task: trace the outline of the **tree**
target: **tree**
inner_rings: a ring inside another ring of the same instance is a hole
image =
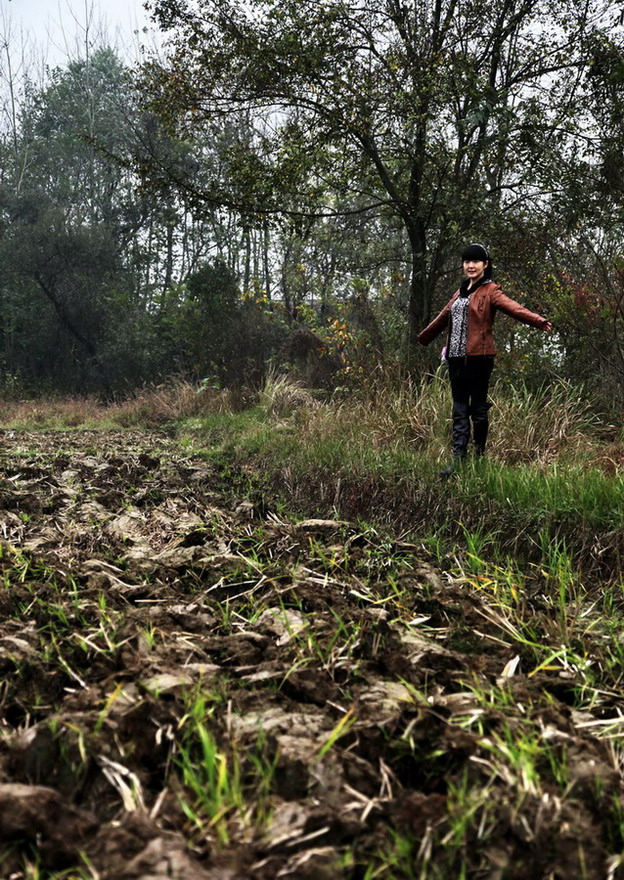
[[[541,286],[548,313],[556,323],[561,347],[561,368],[571,380],[584,382],[603,405],[621,407],[624,364],[624,163],[624,45],[622,30],[624,20],[621,15],[603,18],[600,26],[589,31],[585,43],[587,73],[582,102],[583,124],[577,134],[574,148],[558,166],[559,176],[543,215],[541,240],[535,249],[541,258],[534,260],[534,283]]]
[[[311,7],[296,0],[151,0],[153,15],[170,37],[167,65],[149,64],[142,87],[179,137],[201,136],[244,116],[254,121],[254,137],[234,142],[222,159],[230,174],[225,188],[214,178],[196,192],[197,199],[221,200],[254,217],[268,213],[325,216],[352,211],[397,217],[403,226],[411,255],[411,286],[408,311],[409,343],[430,313],[435,290],[461,238],[487,230],[491,217],[533,207],[549,196],[557,182],[557,166],[573,146],[579,115],[579,89],[587,63],[585,48],[589,25],[614,4],[595,0],[427,0],[372,0],[366,4],[344,0],[320,0]]]
[[[76,61],[51,73],[49,83],[37,88],[31,85],[20,108],[18,130],[11,129],[3,146],[6,159],[0,192],[3,315],[1,329],[5,370],[10,376],[18,372],[26,383],[84,390],[99,388],[110,389],[135,359],[136,340],[131,338],[136,310],[144,304],[137,298],[137,265],[133,260],[133,243],[140,239],[146,217],[136,210],[133,175],[111,159],[110,153],[128,140],[130,131],[124,116],[131,94],[124,67],[109,49],[95,51],[88,62]]]

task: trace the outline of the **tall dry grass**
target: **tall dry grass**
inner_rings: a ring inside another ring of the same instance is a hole
[[[372,387],[364,394],[330,400],[321,405],[299,406],[292,415],[298,426],[301,441],[316,444],[338,438],[355,448],[363,446],[385,453],[407,451],[426,454],[433,462],[443,459],[449,455],[451,428],[451,398],[445,373],[441,371],[418,382],[407,380],[399,384]],[[534,392],[524,386],[513,386],[501,381],[494,385],[492,391],[493,407],[490,415],[491,429],[488,451],[490,457],[511,464],[523,462],[547,465],[563,457],[569,462],[599,455],[601,423],[588,402],[571,384],[560,382]],[[283,377],[280,387],[281,397],[287,397],[288,381]],[[301,388],[295,391],[301,397]]]
[[[539,391],[532,391],[525,386],[499,382],[495,387],[492,395],[494,404],[491,413],[492,430],[490,447],[492,455],[511,464],[525,462],[543,465],[551,463],[561,458],[571,461],[597,455],[602,444],[600,437],[603,426],[600,418],[592,409],[590,401],[576,388],[569,383],[560,381]]]
[[[106,409],[108,418],[117,424],[126,427],[157,427],[210,414],[229,412],[241,407],[242,403],[240,393],[231,390],[199,387],[188,381],[179,380],[172,383],[145,389],[118,403],[110,404]]]
[[[173,423],[214,413],[223,413],[240,409],[246,402],[239,392],[223,389],[201,388],[186,380],[177,380],[170,383],[143,389],[120,401],[104,403],[94,397],[41,398],[36,400],[8,400],[0,402],[0,425],[5,429],[32,429],[101,428],[116,426],[127,428],[157,428]]]
[[[310,407],[298,406],[287,420],[259,407],[246,422],[230,423],[232,429],[222,435],[221,450],[259,475],[263,485],[299,510],[368,521],[417,534],[437,535],[452,547],[460,546],[467,533],[497,535],[499,554],[511,553],[535,561],[550,541],[564,542],[580,565],[593,573],[624,568],[624,478],[611,467],[616,458],[615,443],[603,441],[604,426],[575,388],[560,382],[536,391],[499,382],[493,389],[492,432],[488,455],[474,464],[469,460],[453,482],[440,481],[440,464],[449,460],[451,399],[443,370],[421,382],[371,386],[365,394],[336,397]],[[287,395],[287,379],[283,380],[280,394]],[[610,468],[604,467],[606,447]]]
[[[97,424],[105,418],[106,408],[96,398],[71,396],[66,398],[43,398],[35,400],[0,400],[0,426],[5,429],[41,429],[45,428],[54,429],[72,428]]]
[[[0,425],[5,428],[53,429],[91,427],[157,428],[194,419],[241,411],[253,401],[269,423],[291,424],[297,432],[298,442],[314,449],[328,443],[354,450],[366,450],[366,456],[423,454],[433,461],[443,460],[448,454],[450,439],[450,396],[445,372],[441,369],[419,381],[386,382],[374,380],[365,391],[321,399],[285,374],[270,373],[260,394],[252,398],[227,389],[200,388],[189,381],[179,380],[139,391],[122,401],[105,404],[92,397],[75,397],[30,401],[4,401],[0,406]],[[574,387],[561,381],[537,392],[501,381],[493,387],[489,457],[508,463],[528,462],[545,465],[564,457],[567,461],[604,456],[604,446],[598,439],[600,424],[589,403]]]
[[[266,378],[258,399],[259,404],[264,408],[270,418],[282,418],[291,416],[299,410],[316,411],[320,406],[315,396],[298,381],[292,379],[286,375],[271,371]]]

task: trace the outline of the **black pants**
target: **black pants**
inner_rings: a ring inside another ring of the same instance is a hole
[[[476,455],[482,455],[485,450],[489,426],[488,411],[491,406],[487,399],[489,383],[495,358],[487,356],[448,358],[449,375],[453,400],[452,419],[452,445],[453,455],[462,458],[466,456],[471,433],[471,422]]]

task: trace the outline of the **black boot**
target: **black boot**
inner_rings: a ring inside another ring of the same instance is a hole
[[[470,425],[469,408],[467,404],[459,401],[454,401],[452,412],[452,450],[454,458],[463,458],[466,456],[470,437]]]
[[[475,449],[475,455],[478,457],[484,457],[489,428],[488,411],[493,404],[487,402],[476,408],[472,414],[473,438]]]
[[[474,453],[477,458],[483,458],[485,454],[487,435],[487,425],[484,431],[479,431],[476,425],[474,428]]]
[[[447,467],[440,471],[440,476],[446,479],[459,472],[466,461],[466,456],[454,456],[452,460]]]
[[[460,401],[454,400],[452,411],[452,449],[453,459],[450,465],[439,473],[442,477],[447,478],[456,473],[461,466],[466,457],[468,445],[470,438],[470,427],[469,408],[467,404]]]

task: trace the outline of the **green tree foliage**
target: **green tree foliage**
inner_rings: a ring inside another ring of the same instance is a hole
[[[592,0],[581,4],[556,0],[416,0],[376,0],[365,4],[326,0],[311,5],[292,0],[200,0],[195,5],[179,0],[151,0],[156,20],[171,36],[167,65],[149,65],[145,86],[158,110],[178,137],[191,137],[244,116],[254,121],[253,137],[233,141],[222,156],[229,184],[221,196],[251,216],[269,212],[331,216],[337,212],[362,211],[399,218],[411,252],[411,288],[408,308],[411,337],[429,316],[436,287],[463,236],[494,229],[502,216],[514,217],[538,209],[568,167],[566,161],[583,115],[577,99],[587,65],[586,39],[610,5]],[[213,199],[219,186],[213,178],[205,196]]]
[[[619,395],[624,368],[623,220],[624,204],[624,23],[613,0],[371,0],[365,4],[336,0],[308,4],[287,0],[151,0],[152,13],[169,35],[164,62],[150,60],[131,76],[114,52],[104,47],[49,73],[44,85],[11,88],[0,114],[0,373],[7,388],[116,391],[175,373],[229,384],[257,380],[270,360],[290,351],[286,338],[304,340],[332,356],[331,375],[354,381],[399,352],[407,325],[410,358],[415,334],[458,280],[458,250],[468,237],[486,242],[494,252],[497,277],[510,294],[554,319],[559,330],[553,346],[500,322],[501,364],[539,382],[546,365],[588,382],[600,368],[613,397]]]
[[[107,369],[100,354],[103,341],[114,335],[115,328],[107,326],[111,319],[110,301],[111,287],[118,273],[118,253],[106,227],[69,225],[60,211],[48,202],[34,204],[28,199],[11,200],[6,193],[2,204],[10,229],[0,245],[0,252],[4,268],[5,298],[8,314],[4,324],[10,323],[12,336],[18,335],[21,355],[13,351],[13,366],[37,381],[43,378],[62,386],[77,373],[88,386],[97,375],[96,384],[105,387],[110,383]]]
[[[137,340],[130,334],[137,305],[135,268],[127,258],[126,249],[137,230],[133,182],[129,174],[107,154],[128,137],[128,126],[123,122],[130,92],[124,68],[111,50],[99,50],[87,61],[76,61],[52,73],[49,83],[39,91],[32,88],[22,109],[19,136],[4,150],[7,158],[0,190],[0,221],[3,232],[0,248],[3,266],[2,291],[4,306],[4,369],[9,380],[19,374],[27,386],[111,390],[130,369]]]
[[[173,366],[177,372],[198,381],[208,380],[223,385],[236,385],[244,381],[249,382],[260,381],[265,371],[267,361],[278,352],[284,337],[284,326],[279,308],[272,308],[265,297],[242,296],[236,277],[224,262],[218,259],[199,266],[182,285],[172,287],[164,293],[153,327],[155,346],[160,347],[162,359]]]
[[[255,286],[260,262],[267,263],[258,245],[261,239],[242,227],[222,205],[194,204],[192,190],[183,193],[170,178],[174,166],[185,180],[204,180],[215,153],[210,143],[198,151],[169,136],[153,115],[140,107],[130,74],[112,50],[103,48],[53,71],[41,88],[28,83],[17,124],[6,129],[0,140],[0,257],[4,269],[0,283],[0,373],[6,389],[114,392],[181,372],[199,379],[212,374],[222,382],[237,382],[262,372],[264,360],[278,348],[279,324],[267,309],[257,309],[252,301],[242,302],[238,278],[243,278],[246,289]],[[153,170],[161,161],[169,174],[166,184],[147,188],[136,174],[145,167],[148,156]],[[214,138],[228,139],[227,130]]]
[[[624,372],[624,171],[624,46],[621,11],[605,6],[599,25],[591,28],[586,40],[587,76],[578,103],[582,111],[577,129],[568,134],[575,149],[569,151],[545,209],[548,224],[542,233],[542,260],[534,272],[559,331],[562,369],[571,380],[583,382],[604,405],[620,405]]]

